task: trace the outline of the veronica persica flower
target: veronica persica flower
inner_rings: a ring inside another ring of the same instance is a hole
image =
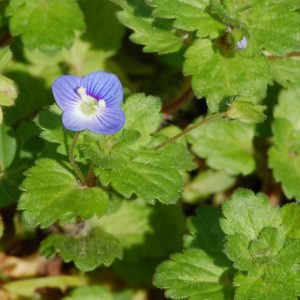
[[[237,48],[242,50],[246,49],[248,42],[246,37],[245,36],[241,39],[243,40],[238,41],[237,44]]]
[[[63,110],[62,121],[65,128],[72,131],[81,131],[86,129],[98,134],[112,134],[118,131],[124,126],[125,120],[125,116],[120,106],[123,99],[123,90],[122,85],[118,77],[113,74],[102,72],[94,72],[82,77],[71,75],[64,75],[56,79],[52,85],[52,89],[56,103]]]

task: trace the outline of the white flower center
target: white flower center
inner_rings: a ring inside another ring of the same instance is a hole
[[[98,100],[91,96],[87,95],[86,90],[84,87],[81,87],[77,89],[77,93],[78,93],[82,101],[80,104],[80,109],[82,113],[89,116],[94,114],[100,110],[106,107],[106,104],[104,100],[102,99],[100,99]]]

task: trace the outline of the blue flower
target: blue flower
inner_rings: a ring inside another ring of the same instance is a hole
[[[65,128],[72,131],[81,131],[86,129],[98,134],[112,134],[120,130],[124,125],[125,121],[125,117],[124,113],[120,107],[123,99],[123,90],[122,85],[118,77],[113,74],[102,72],[93,72],[83,77],[71,75],[65,75],[61,76],[54,81],[52,88],[55,100],[58,105],[63,111],[62,121]]]
[[[247,47],[248,42],[246,37],[244,35],[243,39],[237,42],[237,48],[243,50]]]

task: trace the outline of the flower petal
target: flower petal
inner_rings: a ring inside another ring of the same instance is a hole
[[[107,107],[116,107],[120,105],[123,99],[123,89],[122,85],[120,81],[116,75],[104,72],[93,72],[83,77],[81,83],[82,87],[86,88],[88,95],[92,96],[98,100],[101,99],[105,100]]]
[[[72,108],[70,108],[66,110],[63,112],[62,121],[65,128],[71,131],[81,131],[87,129],[87,124],[88,126],[89,119],[84,116],[85,115],[80,114],[80,112],[77,105]]]
[[[113,134],[122,129],[125,123],[125,115],[121,108],[118,107],[110,108],[107,107],[98,112],[93,118],[89,121],[87,129],[88,129],[93,132],[99,134]]]
[[[63,75],[56,79],[52,85],[52,89],[54,96],[56,102],[61,109],[64,110],[73,106],[81,100],[79,96],[76,91],[77,88],[80,87],[81,81],[81,77],[77,76],[69,75]]]

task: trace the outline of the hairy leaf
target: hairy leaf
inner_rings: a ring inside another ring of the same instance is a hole
[[[220,109],[221,101],[225,97],[241,96],[242,97],[255,97],[259,100],[265,95],[268,83],[270,82],[270,72],[269,67],[266,61],[263,57],[255,57],[247,58],[238,53],[231,57],[227,57],[217,50],[212,42],[207,39],[197,40],[190,46],[185,54],[186,60],[184,64],[184,71],[185,75],[192,75],[192,83],[194,91],[199,98],[206,97],[211,111],[217,111]]]
[[[46,53],[51,53],[56,52],[64,48],[69,48],[71,45],[75,36],[74,31],[77,30],[83,30],[85,27],[83,15],[76,1],[74,0],[67,0],[63,1],[57,0],[11,0],[8,13],[11,18],[9,24],[12,35],[21,35],[23,41],[26,47],[31,48],[37,48]]]
[[[50,159],[41,159],[36,162],[36,166],[32,167],[27,173],[27,177],[22,184],[21,188],[23,192],[20,198],[19,209],[24,210],[24,218],[29,224],[43,227],[47,227],[57,221],[68,221],[77,216],[87,219],[92,218],[94,215],[101,216],[105,213],[108,203],[108,195],[100,188],[86,188],[81,186],[77,181],[73,174],[62,164]]]
[[[144,52],[157,52],[161,54],[176,52],[181,48],[183,40],[178,36],[176,36],[172,30],[171,23],[167,21],[159,20],[155,20],[152,16],[152,9],[145,4],[144,0],[110,0],[123,8],[122,11],[118,12],[118,18],[123,24],[133,30],[135,32],[130,37],[133,42],[144,45]]]
[[[218,170],[223,170],[232,175],[242,174],[247,175],[254,171],[255,167],[255,161],[252,154],[253,150],[252,144],[252,140],[254,136],[254,128],[251,126],[242,124],[236,121],[217,120],[204,125],[199,128],[194,130],[188,135],[189,141],[192,145],[193,152],[199,156],[207,159],[207,163],[209,166]]]
[[[53,234],[49,236],[42,242],[41,249],[42,254],[48,257],[51,257],[57,253],[60,255],[65,262],[74,261],[75,265],[81,270],[86,271],[90,271],[103,264],[107,266],[111,265],[116,258],[122,258],[122,251],[120,243],[112,236],[99,229],[93,229],[88,234],[78,237],[71,237],[61,234]]]

